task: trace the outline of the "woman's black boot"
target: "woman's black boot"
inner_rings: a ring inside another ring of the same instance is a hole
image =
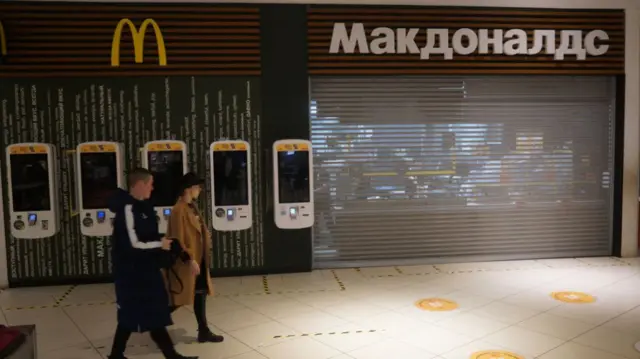
[[[198,342],[203,343],[219,343],[224,341],[224,337],[216,334],[211,331],[208,326],[208,322],[206,316],[206,299],[207,293],[196,293],[194,300],[194,311],[198,325]]]

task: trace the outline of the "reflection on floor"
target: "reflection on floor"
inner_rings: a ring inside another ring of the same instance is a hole
[[[405,267],[349,269],[263,277],[224,278],[215,280],[217,295],[208,304],[208,316],[213,328],[227,337],[223,344],[194,344],[195,320],[190,309],[185,308],[176,313],[171,331],[184,354],[199,355],[201,359],[349,359],[427,359],[432,358],[467,359],[483,351],[502,351],[519,355],[502,358],[579,359],[640,358],[633,345],[640,340],[640,259],[599,258],[459,264]],[[114,293],[111,285],[89,285],[74,287],[56,287],[13,289],[2,292],[0,296],[3,318],[8,324],[37,324],[39,357],[43,359],[97,359],[106,357],[115,325]],[[127,354],[131,358],[162,358],[145,334],[132,338]],[[499,355],[480,355],[479,359],[499,358]]]

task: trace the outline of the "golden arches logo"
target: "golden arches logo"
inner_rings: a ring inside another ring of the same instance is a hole
[[[0,56],[6,56],[7,54],[7,48],[6,37],[4,29],[2,22],[0,22]]]
[[[134,48],[135,63],[143,63],[144,57],[144,41],[147,29],[150,24],[153,27],[156,39],[158,50],[159,66],[167,66],[167,57],[164,39],[160,28],[154,19],[145,19],[138,30],[131,20],[125,18],[125,19],[120,20],[115,30],[113,38],[111,54],[111,66],[116,67],[120,66],[120,48],[122,32],[127,24],[132,35]]]

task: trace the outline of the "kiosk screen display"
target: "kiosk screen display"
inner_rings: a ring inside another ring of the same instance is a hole
[[[247,160],[248,151],[213,151],[215,206],[236,206],[249,204],[248,187]]]
[[[108,200],[114,193],[118,187],[117,156],[115,152],[108,152],[106,153],[81,153],[80,156],[82,187],[82,203],[84,209],[99,209],[108,208]]]
[[[10,155],[11,181],[12,190],[13,210],[16,212],[39,211],[46,211],[51,210],[50,195],[50,182],[48,166],[48,154],[22,154],[20,155]]]
[[[154,207],[172,207],[176,202],[178,194],[179,184],[184,172],[183,151],[149,151],[147,157],[149,169],[153,174],[154,178],[153,184],[154,188],[150,200]]]
[[[278,152],[278,173],[279,203],[301,203],[310,202],[309,151],[296,151],[284,152]]]

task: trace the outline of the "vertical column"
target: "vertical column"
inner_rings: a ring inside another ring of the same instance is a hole
[[[5,206],[0,205],[0,270],[0,288],[7,288],[9,284],[8,275],[7,245],[5,227],[5,222],[6,220],[4,210]],[[4,203],[3,192],[2,186],[6,182],[4,178],[0,182],[0,204]],[[4,148],[0,154],[0,155],[4,155]],[[4,171],[0,171],[0,175],[4,173]]]
[[[265,213],[264,232],[265,254],[265,272],[292,272],[309,271],[312,267],[312,232],[310,228],[295,230],[281,230],[276,227],[274,221],[273,194],[273,163],[271,153],[273,142],[279,139],[310,139],[309,96],[306,5],[275,4],[261,6],[261,54],[262,76],[261,80],[262,100],[262,143],[261,154],[265,164],[263,177],[266,181],[266,194],[263,200]]]
[[[622,169],[622,179],[621,242],[619,254],[623,257],[635,257],[638,253],[638,207],[639,203],[638,178],[640,167],[640,66],[638,61],[640,57],[640,11],[636,9],[627,9],[625,23],[625,75],[624,140],[624,151]]]

